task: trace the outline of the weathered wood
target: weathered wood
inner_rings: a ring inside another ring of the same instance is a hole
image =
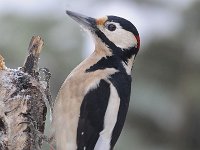
[[[33,77],[37,77],[38,73],[38,62],[40,53],[42,49],[43,44],[43,40],[38,36],[34,36],[33,38],[32,36],[31,42],[30,42],[28,50],[29,54],[26,60],[25,61],[24,66],[22,68],[23,72],[27,73],[33,76]]]
[[[0,53],[0,70],[4,70],[6,68],[5,65],[4,59],[1,55]]]
[[[2,57],[0,57],[0,150],[39,150],[42,144],[42,135],[44,131],[47,109],[45,101],[50,97],[48,96],[46,91],[49,90],[48,84],[43,82],[49,82],[49,78],[47,81],[40,81],[38,67],[38,63],[39,57],[43,44],[43,40],[38,36],[32,37],[29,47],[29,53],[23,67],[18,69],[12,69],[6,68]]]

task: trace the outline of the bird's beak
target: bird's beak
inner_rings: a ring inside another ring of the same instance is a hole
[[[89,17],[85,16],[81,14],[70,11],[67,10],[66,12],[70,17],[76,21],[82,26],[84,26],[82,27],[91,30],[89,31],[94,31],[97,27],[96,23],[96,19]]]

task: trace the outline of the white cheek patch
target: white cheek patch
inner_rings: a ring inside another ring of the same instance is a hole
[[[99,28],[106,36],[106,37],[118,47],[122,48],[123,49],[127,49],[131,47],[133,47],[137,45],[137,40],[134,35],[134,34],[122,28],[119,23],[117,23],[111,22],[116,25],[116,30],[114,31],[110,31],[107,29],[101,26],[99,26]]]

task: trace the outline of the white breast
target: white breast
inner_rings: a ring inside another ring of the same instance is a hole
[[[104,128],[100,133],[99,139],[98,140],[95,146],[94,150],[110,150],[110,145],[112,133],[114,128],[117,121],[118,112],[120,104],[120,100],[119,96],[115,87],[111,84],[110,87],[110,96],[107,108],[105,115],[104,122]]]

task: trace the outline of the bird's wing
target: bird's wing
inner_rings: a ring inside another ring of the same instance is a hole
[[[103,130],[104,126],[104,119],[105,113],[107,108],[110,95],[110,83],[102,79],[99,83],[98,87],[89,91],[85,96],[82,103],[80,111],[80,116],[78,124],[77,135],[77,150],[93,150],[97,141],[99,137],[99,133]]]

